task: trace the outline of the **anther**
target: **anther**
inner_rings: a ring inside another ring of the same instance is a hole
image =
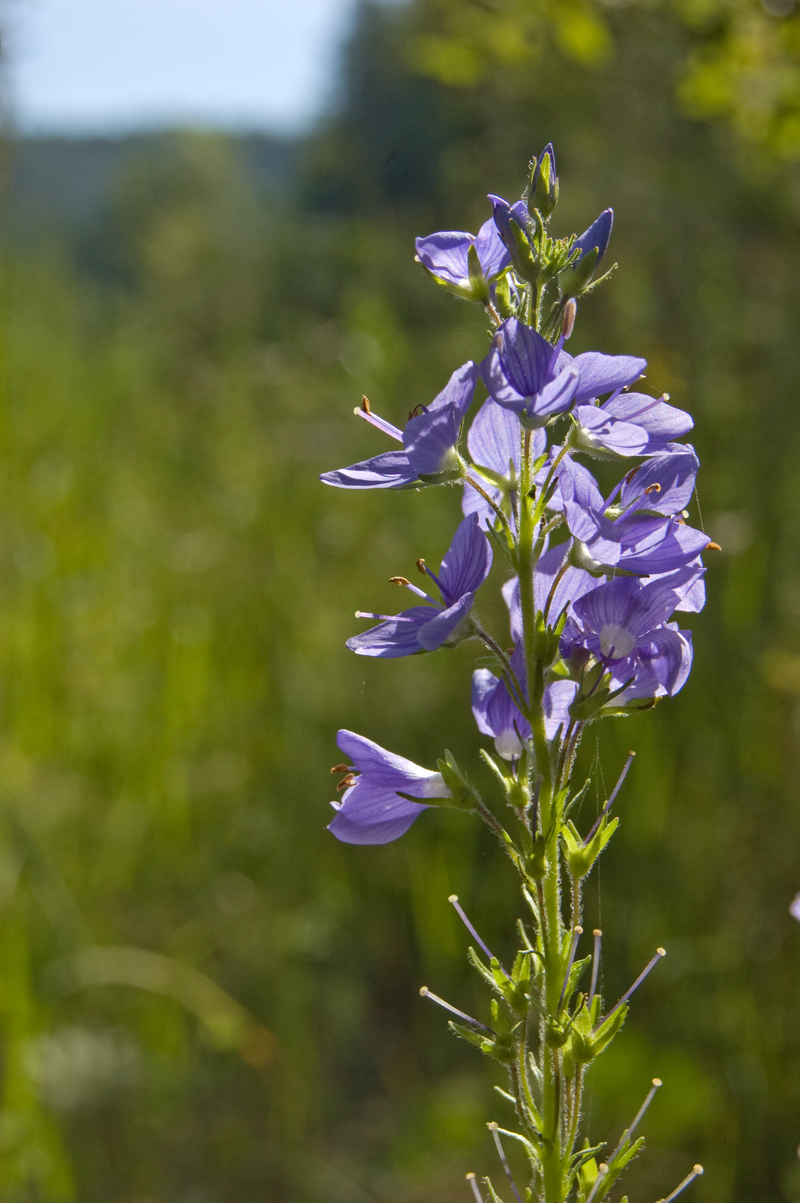
[[[661,485],[655,481],[654,483],[647,487],[644,491],[645,494],[656,493],[661,493]]]
[[[577,924],[573,929],[573,933],[569,957],[559,1000],[558,1011],[560,1011],[563,1005],[566,992],[573,965],[577,947],[580,936],[583,932],[583,928]]]
[[[661,958],[666,955],[666,949],[659,947],[649,963],[626,992],[615,1005],[609,1013],[599,1023],[603,1023],[625,1004],[635,991],[639,987]]]
[[[586,1203],[591,1203],[605,1178],[608,1173],[609,1168],[606,1163],[600,1163],[595,1180],[589,1195],[587,1196]]]
[[[454,894],[449,896],[448,900],[453,906],[467,929],[476,941],[490,962],[497,959],[482,939],[466,915],[458,900],[458,896]],[[501,971],[510,981],[510,977],[506,970],[500,965]]]
[[[698,1177],[705,1173],[702,1165],[697,1164],[693,1168],[691,1172],[678,1186],[670,1195],[658,1202],[660,1203],[671,1203]]]
[[[371,407],[370,403],[368,399],[365,395],[362,395],[361,405],[360,407],[363,412],[370,414],[371,412]]]
[[[330,769],[331,774],[344,773],[348,773],[352,772],[352,766],[345,764],[337,764]]]
[[[613,804],[626,777],[636,753],[631,751],[619,778],[609,798],[606,802],[601,812],[584,841],[584,846],[588,845],[605,817]]]
[[[410,409],[408,413],[408,419],[409,421],[415,417],[421,415],[425,411],[425,407],[421,403]]]
[[[419,991],[421,997],[430,999],[448,1011],[462,1019],[466,1022],[485,1031],[494,1034],[492,1029],[451,1005],[432,992],[426,986],[422,986]]]
[[[491,1121],[486,1125],[492,1133],[498,1154],[511,1187],[518,1203],[522,1203],[521,1197],[512,1175],[503,1147],[501,1142],[497,1122]]]
[[[483,1203],[483,1200],[476,1182],[476,1175],[472,1172],[466,1174],[466,1179],[469,1183],[473,1193],[476,1203]]]
[[[410,583],[406,577],[400,576],[394,576],[388,579],[390,583],[402,586],[408,586]]]
[[[336,788],[337,792],[340,792],[351,787],[351,786],[355,784],[355,777],[352,773],[348,773],[337,785]]]
[[[564,340],[568,340],[571,336],[574,327],[577,311],[577,304],[574,299],[570,299],[565,307],[562,318],[561,333]]]
[[[609,1160],[613,1163],[620,1152],[626,1144],[629,1144],[637,1127],[650,1105],[657,1091],[662,1086],[662,1082],[659,1078],[654,1078],[651,1085],[651,1089],[629,1127],[624,1131],[614,1152]]]
[[[706,545],[706,550],[722,551],[722,547],[717,543],[712,541]]]
[[[602,932],[600,929],[593,929],[594,942],[592,972],[590,991],[588,1001],[589,1008],[591,1007],[596,993],[599,970]]]
[[[421,557],[416,561],[416,566],[418,570],[421,574],[426,575],[427,571],[426,566],[426,560]]]

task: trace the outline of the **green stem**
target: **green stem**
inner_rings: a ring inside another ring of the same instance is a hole
[[[564,930],[560,912],[559,851],[559,822],[553,760],[546,736],[542,703],[544,679],[537,643],[534,570],[543,539],[539,530],[548,488],[566,449],[562,449],[551,467],[546,484],[535,504],[531,495],[533,486],[531,431],[523,432],[518,553],[520,598],[526,673],[535,764],[534,771],[540,779],[539,802],[539,828],[545,839],[545,877],[538,886],[544,979],[543,1000],[547,1014],[553,1018],[558,1013],[563,974],[562,951]],[[542,1171],[545,1203],[563,1203],[563,1161],[561,1121],[561,1051],[550,1046],[542,1039],[541,1046],[543,1058],[543,1120]]]

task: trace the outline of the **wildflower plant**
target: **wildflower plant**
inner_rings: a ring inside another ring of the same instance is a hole
[[[602,1203],[644,1143],[637,1129],[660,1083],[655,1080],[642,1107],[614,1147],[586,1133],[585,1076],[623,1028],[633,992],[665,953],[660,947],[629,990],[609,1004],[598,988],[602,933],[583,934],[582,888],[618,826],[612,811],[634,753],[596,819],[585,831],[577,823],[577,805],[590,784],[572,785],[576,749],[588,725],[648,709],[681,691],[692,666],[692,639],[680,616],[703,608],[703,551],[717,546],[687,520],[699,464],[692,447],[678,441],[693,428],[689,414],[640,389],[647,361],[636,356],[567,352],[580,300],[611,274],[599,275],[612,231],[613,213],[606,209],[581,236],[554,237],[549,227],[560,189],[550,145],[532,162],[525,194],[513,204],[490,195],[493,214],[476,235],[451,230],[416,239],[417,259],[439,286],[482,307],[492,328],[486,358],[459,366],[438,396],[414,409],[402,431],[374,413],[366,398],[356,413],[403,447],[322,475],[324,483],[346,489],[398,489],[461,485],[463,515],[437,572],[418,560],[421,583],[392,578],[415,595],[415,604],[394,615],[356,612],[371,625],[347,641],[353,653],[382,658],[427,654],[472,638],[484,646],[492,662],[473,673],[471,705],[478,732],[488,743],[479,754],[492,771],[495,797],[486,800],[449,752],[428,770],[350,731],[339,731],[341,797],[329,829],[342,842],[380,845],[404,835],[424,809],[447,806],[471,813],[488,825],[520,879],[525,917],[517,923],[518,952],[505,968],[476,932],[454,895],[451,900],[475,943],[468,956],[490,995],[484,1018],[473,1018],[424,988],[421,992],[450,1013],[450,1030],[497,1064],[507,1079],[499,1092],[515,1115],[505,1128],[489,1124],[509,1189],[517,1203]],[[475,609],[494,560],[505,566],[509,635],[485,631]],[[520,1142],[527,1159],[527,1182],[513,1180],[502,1139]],[[621,479],[605,496],[591,469],[594,460],[619,465]],[[467,1176],[476,1201],[503,1199],[490,1180]],[[672,1201],[703,1170],[697,1165],[669,1196]]]

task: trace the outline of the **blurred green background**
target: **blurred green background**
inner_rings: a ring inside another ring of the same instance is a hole
[[[112,140],[8,142],[0,231],[0,1197],[13,1203],[240,1203],[448,1203],[466,1199],[465,1171],[497,1173],[484,1121],[507,1121],[489,1065],[447,1035],[443,1016],[416,994],[423,983],[468,1009],[484,1005],[465,963],[465,935],[446,899],[454,890],[501,957],[513,947],[514,886],[490,841],[459,814],[426,815],[403,841],[379,850],[341,846],[325,832],[337,727],[351,727],[424,764],[449,747],[468,763],[477,749],[468,698],[473,649],[376,665],[345,652],[355,610],[396,604],[386,578],[443,553],[460,510],[454,491],[354,496],[317,485],[318,473],[384,449],[379,437],[350,415],[362,392],[392,421],[439,390],[455,365],[485,352],[482,314],[433,288],[413,259],[413,236],[444,228],[476,229],[488,214],[485,192],[519,195],[528,157],[553,140],[563,189],[554,229],[582,230],[605,205],[614,205],[616,277],[582,307],[573,347],[647,356],[650,385],[695,414],[704,526],[725,548],[709,565],[709,607],[695,620],[695,672],[678,700],[586,735],[578,771],[595,773],[594,809],[632,747],[639,753],[620,804],[621,830],[589,890],[587,922],[604,928],[606,996],[618,996],[661,942],[669,951],[593,1082],[590,1135],[615,1141],[657,1074],[666,1082],[645,1122],[649,1148],[625,1180],[633,1200],[662,1198],[698,1159],[707,1169],[691,1195],[702,1203],[800,1201],[800,928],[787,909],[800,884],[800,335],[800,16],[789,0],[626,3],[420,0],[409,7],[362,6],[342,61],[339,105],[311,135],[294,141],[190,132]]]

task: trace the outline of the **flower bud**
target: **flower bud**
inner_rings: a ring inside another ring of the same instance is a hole
[[[613,210],[609,208],[603,212],[575,242],[574,249],[578,249],[580,253],[576,262],[559,273],[558,280],[562,298],[576,298],[585,290],[592,280],[594,274],[606,251],[613,226]]]
[[[537,209],[545,219],[549,217],[558,202],[559,185],[556,170],[555,156],[552,144],[548,143],[538,158],[532,161],[528,203],[530,208]]]

